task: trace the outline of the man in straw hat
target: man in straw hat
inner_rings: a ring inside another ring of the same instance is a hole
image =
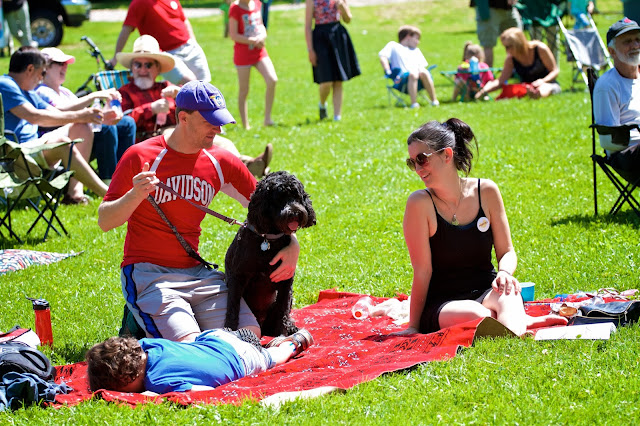
[[[151,35],[142,35],[134,43],[132,54],[121,52],[117,54],[118,61],[124,66],[131,69],[132,81],[119,89],[122,96],[122,106],[124,110],[131,110],[131,117],[136,121],[137,129],[137,142],[167,131],[171,131],[176,124],[175,107],[174,99],[180,88],[166,81],[156,82],[158,75],[174,67],[174,56],[160,51],[157,41]],[[267,168],[272,156],[272,148],[269,143],[263,153],[258,157],[254,158],[240,154],[232,141],[219,135],[214,138],[214,143],[230,151],[244,162],[256,177],[261,177],[267,172]]]
[[[614,61],[614,67],[603,74],[596,82],[593,96],[594,118],[596,124],[607,126],[618,126],[628,124],[640,124],[640,27],[637,22],[625,17],[611,26],[607,33],[607,39],[608,49]],[[630,182],[637,182],[640,178],[640,133],[636,130],[632,130],[630,134],[630,142],[628,146],[624,146],[613,143],[610,135],[600,135],[600,144],[606,150],[609,163],[620,175]]]
[[[119,60],[117,54],[123,50],[131,33],[137,28],[141,35],[151,35],[158,41],[162,50],[171,54],[176,58],[175,68],[168,70],[164,77],[175,84],[182,84],[188,81],[196,80],[210,81],[211,77],[206,57],[203,50],[197,42],[190,23],[186,17],[178,0],[132,0],[116,44],[114,57],[110,62],[114,67]]]
[[[220,190],[247,207],[256,184],[255,179],[238,158],[213,144],[213,137],[221,132],[221,126],[236,122],[227,109],[224,98],[217,88],[205,82],[193,81],[184,85],[176,96],[177,116],[176,129],[167,137],[160,135],[137,144],[127,150],[118,164],[108,192],[98,210],[98,224],[104,232],[128,223],[121,277],[122,288],[128,309],[132,312],[138,325],[144,329],[147,337],[160,337],[176,341],[192,341],[201,331],[224,327],[228,293],[223,273],[205,266],[193,251],[197,251],[204,212],[185,200],[206,208]],[[279,252],[272,260],[272,264],[282,261],[280,266],[270,275],[274,282],[291,278],[295,271],[300,247],[294,237],[291,244]],[[260,336],[260,328],[247,305],[242,303],[239,327],[249,329]],[[158,186],[162,182],[180,194],[180,198]],[[174,232],[160,215],[160,211],[173,224]],[[149,194],[158,206],[152,205]],[[184,238],[180,243],[177,233]]]

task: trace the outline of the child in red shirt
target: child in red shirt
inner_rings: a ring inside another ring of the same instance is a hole
[[[267,37],[266,30],[262,20],[261,9],[262,3],[258,0],[236,0],[231,5],[229,11],[229,36],[235,42],[234,49],[234,63],[238,71],[239,91],[238,97],[239,111],[244,129],[250,129],[248,118],[247,103],[251,67],[255,66],[262,75],[266,84],[265,107],[264,125],[269,126],[274,124],[271,118],[271,112],[275,94],[275,88],[277,81],[276,71],[264,45]]]

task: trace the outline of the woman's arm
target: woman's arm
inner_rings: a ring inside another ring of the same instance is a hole
[[[62,111],[76,111],[91,105],[95,99],[104,99],[108,101],[115,99],[121,100],[121,96],[119,92],[115,89],[107,89],[109,90],[104,90],[93,92],[83,97],[74,99],[64,105],[56,108]]]
[[[305,38],[307,46],[308,56],[310,62],[314,68],[317,64],[317,58],[316,53],[314,49],[312,35],[312,25],[314,10],[314,0],[306,0],[305,5],[306,5],[305,14]]]
[[[490,222],[494,244],[495,253],[498,260],[498,274],[492,285],[493,289],[498,292],[503,293],[510,294],[513,288],[517,295],[520,291],[520,287],[518,281],[513,277],[517,264],[517,256],[512,243],[509,225],[503,201],[499,190],[496,184],[492,181],[484,178],[481,182],[481,198],[483,201],[483,210],[488,213],[488,218]]]
[[[429,242],[430,232],[428,213],[431,202],[427,193],[423,190],[414,192],[407,201],[403,222],[403,231],[413,270],[413,275],[410,306],[410,316],[407,333],[419,332],[420,320],[425,304],[432,272],[431,255]]]
[[[537,46],[540,57],[546,69],[550,71],[546,76],[531,83],[536,88],[542,85],[542,84],[551,82],[556,79],[559,74],[559,69],[554,57],[551,51],[548,46],[541,42],[533,42],[535,46]]]
[[[341,19],[346,23],[350,23],[351,19],[352,19],[352,15],[350,11],[350,8],[348,7],[347,0],[336,0],[336,4],[340,13]]]
[[[507,55],[504,62],[502,71],[500,75],[499,79],[495,79],[486,83],[480,91],[476,93],[475,98],[480,99],[484,97],[488,93],[497,90],[506,84],[506,83],[512,75],[513,71],[513,61],[511,55]]]

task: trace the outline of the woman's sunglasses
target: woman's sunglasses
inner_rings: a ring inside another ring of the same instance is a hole
[[[445,149],[446,147],[430,153],[419,153],[415,159],[409,158],[406,159],[406,163],[409,168],[415,172],[417,163],[420,167],[423,167],[430,162],[430,157],[439,152]]]

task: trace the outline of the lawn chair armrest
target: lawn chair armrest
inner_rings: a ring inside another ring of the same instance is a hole
[[[618,126],[608,126],[593,124],[589,127],[595,128],[599,135],[611,135],[611,142],[614,144],[626,147],[630,141],[630,131],[634,129],[640,130],[640,126],[637,124],[629,124]]]

